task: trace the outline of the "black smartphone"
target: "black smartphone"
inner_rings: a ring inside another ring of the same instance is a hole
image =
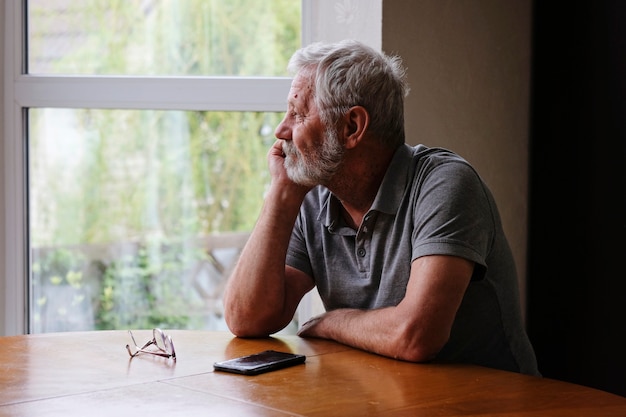
[[[214,369],[218,371],[222,371],[246,375],[255,375],[304,363],[306,359],[305,355],[269,350],[237,358],[214,363]]]

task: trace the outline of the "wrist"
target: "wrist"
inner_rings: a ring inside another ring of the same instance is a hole
[[[266,196],[266,200],[270,200],[278,202],[281,206],[296,207],[299,209],[306,195],[310,189],[293,183],[276,183],[272,182]]]

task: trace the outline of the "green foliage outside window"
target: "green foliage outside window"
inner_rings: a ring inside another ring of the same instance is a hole
[[[192,313],[203,307],[189,280],[194,264],[207,261],[208,253],[188,243],[199,237],[233,231],[250,231],[256,220],[269,179],[265,155],[274,139],[273,132],[282,115],[277,113],[78,109],[29,109],[30,240],[32,249],[32,331],[84,330],[81,326],[100,329],[165,327],[200,328],[204,323]],[[88,0],[65,2],[69,7],[61,9],[43,0],[29,1],[29,67],[34,73],[108,75],[271,76],[284,75],[288,58],[300,43],[300,0],[247,1],[189,0],[170,1]],[[68,40],[61,48],[50,48],[59,38]]]

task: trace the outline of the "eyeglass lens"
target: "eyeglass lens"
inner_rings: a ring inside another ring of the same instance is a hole
[[[153,331],[153,338],[147,341],[144,345],[140,346],[137,343],[132,332],[129,329],[129,334],[132,341],[135,352],[133,354],[130,344],[126,346],[130,356],[133,357],[140,353],[144,353],[171,358],[176,360],[176,356],[173,343],[171,337],[165,334],[161,329],[155,328]],[[154,344],[154,349],[149,347]]]
[[[158,349],[175,357],[175,352],[173,343],[171,337],[167,335],[160,329],[157,328],[153,330],[153,339],[155,342]]]

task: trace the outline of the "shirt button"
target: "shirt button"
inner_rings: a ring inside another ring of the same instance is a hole
[[[357,252],[358,256],[363,257],[366,255],[366,250],[363,248],[359,248]]]

